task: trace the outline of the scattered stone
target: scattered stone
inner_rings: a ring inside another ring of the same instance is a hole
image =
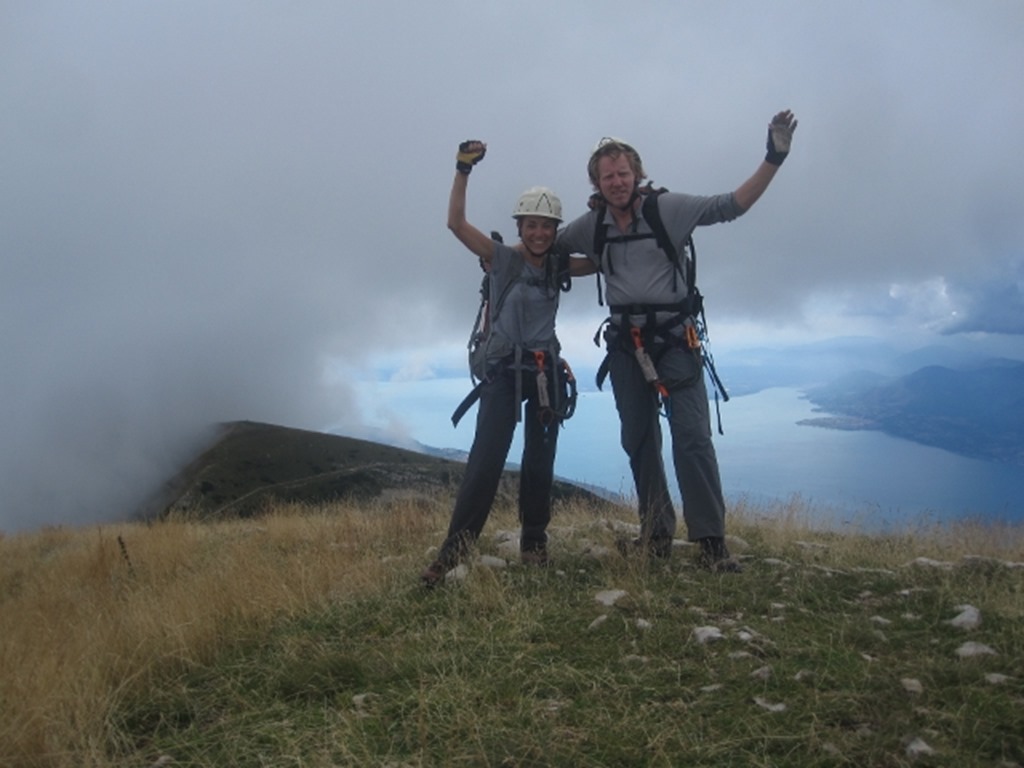
[[[594,630],[601,626],[608,618],[607,614],[602,614],[593,620],[588,627],[588,631]]]
[[[987,683],[994,685],[1000,685],[1010,680],[1010,677],[1004,674],[998,673],[987,673],[984,678]]]
[[[866,661],[870,663],[877,661],[877,658],[870,655],[866,653],[861,653],[860,656]]]
[[[820,551],[827,550],[828,546],[822,543],[803,541],[798,540],[793,542],[799,547],[805,550]]]
[[[909,741],[906,746],[906,753],[908,757],[915,758],[923,756],[933,755],[936,751],[920,738],[916,737]]]
[[[715,641],[724,639],[724,636],[718,627],[710,626],[702,626],[694,629],[692,633],[695,640],[700,644],[706,644]]]
[[[726,534],[725,539],[729,550],[734,553],[741,553],[747,551],[750,545],[746,540],[741,537],[731,534]]]
[[[649,662],[649,657],[633,654],[623,657],[623,663],[630,664],[638,664],[642,665]]]
[[[810,566],[811,569],[822,573],[828,576],[841,575],[845,575],[844,571],[817,564],[815,564]]]
[[[754,700],[755,704],[764,709],[771,712],[776,713],[782,712],[786,710],[786,704],[782,703],[773,703],[760,697],[755,697]]]
[[[769,679],[772,675],[772,668],[769,666],[763,666],[758,669],[753,671],[750,675],[751,678],[763,680]]]
[[[503,558],[490,555],[482,555],[477,559],[477,564],[484,567],[494,569],[505,569],[508,565],[508,561]]]
[[[966,658],[984,655],[997,655],[995,650],[985,644],[969,641],[963,644],[957,649],[956,654],[961,658]]]
[[[902,686],[908,693],[919,694],[923,693],[923,686],[919,680],[912,678],[902,678],[900,682]]]
[[[613,606],[622,599],[628,596],[628,591],[617,589],[612,590],[606,590],[599,592],[595,595],[595,600],[600,603],[606,606]]]
[[[745,651],[736,651],[728,654],[728,658],[732,660],[738,660],[746,658],[753,658],[753,654],[749,652]]]
[[[896,593],[898,596],[905,597],[909,597],[915,593],[922,592],[927,592],[928,590],[922,587],[915,587],[911,588],[908,588],[901,590]]]
[[[606,520],[607,527],[614,532],[634,537],[639,537],[641,532],[639,523],[635,524],[628,523],[616,519]]]
[[[961,611],[958,615],[947,623],[955,627],[965,630],[971,630],[977,628],[981,622],[981,618],[980,611],[975,607],[968,604],[956,606],[956,610]]]
[[[723,688],[723,684],[712,684],[699,688],[701,692],[709,693],[717,691]]]
[[[469,573],[469,569],[467,565],[463,563],[461,563],[447,573],[445,577],[446,581],[458,582],[465,581]]]
[[[878,615],[874,615],[869,619],[871,622],[880,626],[888,626],[894,623],[890,620]]]
[[[370,693],[363,693],[352,696],[352,703],[356,709],[361,711],[365,709],[374,699],[378,698],[376,694]]]
[[[798,682],[808,679],[813,678],[814,674],[813,671],[805,669],[801,669],[794,675],[793,679]]]
[[[638,618],[635,622],[636,627],[641,630],[648,630],[652,628],[652,623],[647,620],[642,618]]]
[[[929,567],[934,568],[949,570],[953,568],[955,564],[944,561],[940,561],[925,557],[919,557],[907,564],[909,566]]]

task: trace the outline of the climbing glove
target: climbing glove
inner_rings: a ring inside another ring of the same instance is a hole
[[[764,161],[777,166],[781,165],[790,151],[792,136],[797,124],[796,120],[792,118],[792,114],[788,112],[783,112],[774,116],[769,126],[766,145],[767,151]]]
[[[482,142],[473,140],[468,140],[461,143],[458,150],[456,167],[459,172],[465,174],[469,174],[475,164],[482,160],[486,152],[486,147]]]

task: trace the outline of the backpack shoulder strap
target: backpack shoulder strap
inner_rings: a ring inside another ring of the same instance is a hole
[[[678,272],[683,272],[680,256],[666,229],[661,216],[657,200],[658,196],[667,190],[664,189],[653,190],[645,195],[642,205],[642,212],[645,219],[651,227],[658,245],[665,253]],[[684,249],[684,255],[687,260],[687,268],[685,272],[689,296],[695,291],[696,281],[696,254],[692,234],[688,236]]]

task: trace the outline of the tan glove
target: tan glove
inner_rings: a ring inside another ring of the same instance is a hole
[[[473,166],[482,160],[486,152],[486,144],[476,140],[468,140],[461,143],[458,150],[456,167],[458,171],[464,174],[469,174]]]

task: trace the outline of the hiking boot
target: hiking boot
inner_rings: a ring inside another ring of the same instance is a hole
[[[549,565],[549,557],[546,549],[536,549],[532,550],[526,550],[522,551],[520,557],[522,564],[530,566],[545,567]]]
[[[636,539],[620,539],[616,541],[616,548],[623,557],[644,556],[656,559],[666,559],[671,558],[673,542],[672,538],[653,538],[645,540],[641,537]]]
[[[700,551],[699,562],[703,567],[712,572],[721,573],[737,573],[742,572],[743,568],[730,554],[726,546],[724,537],[707,537],[699,539]]]
[[[422,571],[419,578],[421,583],[428,589],[436,586],[443,581],[449,569],[446,565],[439,560],[435,560]]]

